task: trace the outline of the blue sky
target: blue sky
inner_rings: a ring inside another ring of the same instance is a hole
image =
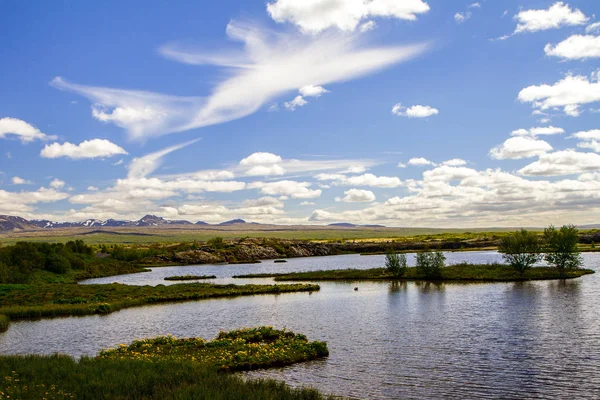
[[[600,208],[600,27],[595,16],[600,10],[597,1],[530,1],[354,0],[177,2],[176,7],[163,1],[49,2],[4,1],[0,5],[0,214],[65,221],[114,218],[134,220],[149,212],[171,219],[218,222],[234,218],[276,224],[324,224],[343,221],[394,226],[468,227],[598,223]]]

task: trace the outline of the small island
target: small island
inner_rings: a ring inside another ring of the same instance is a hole
[[[217,275],[185,275],[181,276],[169,276],[164,278],[164,280],[169,281],[183,281],[194,280],[211,279],[215,279]]]

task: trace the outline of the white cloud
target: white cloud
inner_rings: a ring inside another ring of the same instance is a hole
[[[301,206],[315,205],[316,203],[309,201],[304,201],[299,204]]]
[[[345,196],[341,201],[346,202],[370,202],[375,201],[376,198],[373,192],[368,190],[354,189],[350,189],[344,192]]]
[[[367,32],[376,28],[377,26],[376,22],[371,20],[361,24],[359,27],[360,32]]]
[[[600,170],[600,155],[593,153],[588,153],[578,152],[574,150],[565,150],[552,153],[544,154],[540,156],[538,161],[532,163],[523,168],[519,171],[522,175],[529,176],[557,176],[579,174]]]
[[[98,191],[99,189],[98,187],[94,186],[90,186],[86,189],[89,191]]]
[[[512,131],[511,136],[532,136],[534,137],[540,135],[551,135],[562,134],[565,132],[562,128],[551,126],[546,127],[535,127],[528,129],[523,129],[523,128]]]
[[[570,136],[572,137],[584,140],[600,140],[600,129],[592,129],[594,130],[584,131],[580,131],[573,134]]]
[[[533,137],[521,136],[517,136],[508,139],[501,145],[497,146],[490,150],[490,156],[495,159],[519,159],[537,156],[552,150],[552,146],[548,143],[542,140],[539,140]]]
[[[128,154],[123,148],[105,139],[94,139],[84,141],[77,145],[67,142],[60,144],[56,142],[45,146],[40,155],[45,158],[54,158],[65,157],[73,159],[98,158],[110,157],[119,154],[124,155]]]
[[[393,106],[392,111],[393,114],[399,116],[403,116],[411,118],[423,118],[438,114],[439,112],[438,110],[429,106],[417,105],[412,106],[407,108],[407,107],[402,106],[399,102]]]
[[[11,180],[12,184],[16,185],[20,185],[31,184],[32,182],[28,180],[26,180],[17,176],[14,176]]]
[[[428,4],[421,0],[404,0],[400,1],[388,0],[308,0],[304,1],[288,0],[277,0],[267,4],[267,10],[269,14],[278,23],[289,22],[293,23],[299,27],[302,32],[315,34],[332,27],[335,27],[343,31],[354,31],[361,21],[366,18],[383,17],[407,20],[415,20],[417,14],[425,13],[430,10]]]
[[[281,166],[277,165],[266,166],[262,165],[258,165],[253,167],[246,171],[246,176],[262,176],[281,175],[285,175],[285,171]]]
[[[259,166],[275,164],[282,162],[282,158],[278,155],[272,153],[264,152],[256,152],[245,158],[241,160],[239,164],[243,166]]]
[[[581,59],[596,58],[600,57],[600,36],[584,35],[573,35],[565,40],[555,45],[547,44],[544,48],[546,55],[551,56],[560,57],[564,59]]]
[[[355,174],[359,174],[364,173],[367,169],[365,166],[361,165],[354,165],[341,172],[344,173]]]
[[[600,141],[594,140],[589,140],[591,141],[586,141],[578,143],[577,147],[586,149],[586,148],[591,150],[597,153],[600,153]]]
[[[343,174],[328,174],[322,173],[315,176],[316,180],[329,181],[333,181],[333,184],[338,185],[361,186],[365,186],[385,188],[392,188],[400,186],[402,183],[400,179],[396,177],[378,176],[369,173],[360,175],[351,176],[349,177]]]
[[[62,188],[65,186],[65,182],[57,178],[55,178],[49,183],[50,188],[55,189],[57,190]]]
[[[593,33],[600,32],[600,22],[596,22],[587,26],[585,30],[586,32],[587,33]]]
[[[299,89],[299,93],[304,97],[319,97],[324,94],[330,92],[321,86],[309,85],[307,85]]]
[[[260,189],[261,193],[271,196],[284,195],[296,199],[307,199],[319,197],[321,195],[322,191],[318,189],[314,190],[309,188],[312,184],[308,182],[302,182],[287,180],[271,182],[252,182],[247,185],[248,189]]]
[[[15,118],[5,117],[0,119],[0,139],[6,138],[9,135],[14,135],[23,143],[31,142],[37,139],[40,140],[54,140],[58,137],[52,135],[48,135],[41,132],[41,131],[25,121]]]
[[[569,5],[562,2],[556,2],[548,9],[526,10],[522,10],[514,17],[518,24],[514,33],[529,32],[534,32],[551,29],[555,29],[567,26],[583,25],[590,19],[578,9],[572,9]]]
[[[460,24],[471,18],[472,14],[472,13],[468,11],[466,12],[457,12],[454,16],[456,23]]]
[[[470,8],[481,8],[481,4],[477,2],[471,4],[467,7]]]
[[[400,161],[397,165],[398,168],[406,168],[406,164],[405,164],[401,162]]]
[[[172,152],[181,149],[198,141],[199,139],[190,141],[169,147],[164,149],[132,160],[128,167],[128,178],[142,178],[154,172],[162,163],[163,157]]]
[[[61,78],[55,78],[50,84],[60,89],[75,92],[90,99],[94,105],[96,118],[124,127],[132,138],[140,139],[222,123],[244,117],[254,113],[280,96],[308,85],[325,85],[337,82],[352,80],[413,58],[424,52],[429,46],[425,44],[391,47],[367,46],[361,35],[331,34],[312,37],[294,33],[275,32],[263,29],[254,24],[231,21],[226,30],[229,39],[243,44],[244,48],[231,50],[223,46],[215,53],[190,50],[176,44],[165,45],[159,50],[162,55],[173,60],[194,65],[215,65],[227,70],[226,77],[216,85],[211,94],[206,97],[186,96],[176,96],[150,92],[80,85],[71,83]]]
[[[284,107],[290,111],[294,111],[297,107],[301,107],[309,103],[300,95],[298,95],[292,100],[288,102],[284,102]]]
[[[413,157],[415,158],[411,158],[408,162],[409,165],[418,166],[435,165],[433,162],[426,159],[422,157]]]
[[[552,85],[545,84],[538,86],[530,86],[523,89],[518,93],[518,101],[532,103],[532,107],[542,110],[552,109],[562,107],[564,112],[568,115],[575,116],[579,115],[578,107],[584,104],[600,101],[600,82],[594,82],[583,76],[579,76],[567,75],[566,77]]]
[[[49,189],[42,187],[37,190],[29,192],[24,191],[18,192],[11,192],[0,190],[0,214],[24,215],[27,216],[33,211],[31,205],[39,203],[49,203],[64,200],[70,196],[66,193],[59,192],[53,189]],[[35,214],[30,215],[35,216]]]
[[[466,165],[467,163],[465,160],[457,158],[453,158],[455,159],[448,160],[441,163],[442,166],[449,166],[454,167]]]

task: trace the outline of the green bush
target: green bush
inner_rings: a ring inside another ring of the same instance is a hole
[[[502,255],[503,259],[521,274],[531,267],[542,258],[541,251],[542,250],[536,233],[522,229],[506,236],[504,236],[501,240],[498,250]]]
[[[402,277],[406,273],[407,269],[407,263],[405,254],[399,254],[391,251],[387,251],[385,258],[385,266],[388,271],[395,277]]]
[[[430,279],[437,279],[441,277],[442,268],[444,268],[445,257],[442,252],[436,251],[437,252],[425,251],[416,254],[416,267],[418,272],[422,277]]]
[[[544,232],[545,246],[545,254],[544,258],[547,263],[553,266],[562,272],[578,268],[582,265],[583,261],[577,247],[579,237],[577,228],[572,225],[564,225],[558,230],[553,226],[546,228]]]

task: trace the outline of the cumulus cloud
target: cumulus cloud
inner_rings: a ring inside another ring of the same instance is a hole
[[[534,32],[552,29],[557,29],[566,26],[574,26],[586,24],[589,19],[585,14],[578,9],[572,9],[569,5],[562,2],[556,2],[547,9],[540,9],[522,10],[514,17],[518,24],[514,33],[530,32]]]
[[[532,136],[534,137],[540,135],[551,135],[562,134],[565,132],[562,128],[551,126],[546,127],[533,127],[529,129],[523,129],[523,128],[512,131],[511,134],[513,136]]]
[[[566,77],[552,85],[544,84],[537,86],[535,85],[527,87],[521,90],[518,95],[518,100],[524,103],[531,103],[533,107],[542,110],[562,108],[565,114],[572,116],[578,116],[580,112],[578,108],[582,105],[600,101],[600,82],[591,80],[584,76],[567,75]]]
[[[65,186],[65,182],[57,178],[55,178],[49,183],[50,188],[55,189],[57,190],[62,188]]]
[[[556,45],[548,44],[544,47],[545,54],[549,56],[553,56],[572,60],[577,59],[600,58],[600,36],[584,35],[573,35]]]
[[[11,180],[12,184],[16,185],[20,185],[31,184],[32,182],[28,180],[21,178],[17,176],[14,176]]]
[[[578,152],[574,150],[565,150],[541,155],[537,161],[530,164],[518,171],[523,175],[528,176],[559,176],[577,174],[600,170],[600,155],[593,153],[588,153]]]
[[[489,155],[495,159],[519,159],[532,157],[540,155],[552,150],[552,146],[548,143],[542,140],[539,140],[533,137],[521,136],[517,136],[508,139],[502,144],[491,149]]]
[[[275,164],[282,162],[282,158],[278,155],[272,153],[264,152],[256,152],[245,158],[240,161],[240,165],[247,166],[255,166]]]
[[[392,113],[397,116],[403,116],[411,118],[425,118],[439,113],[439,110],[436,109],[429,106],[417,105],[412,106],[407,108],[401,105],[401,103],[396,103],[392,109]]]
[[[298,26],[302,32],[315,34],[330,28],[334,27],[344,31],[354,31],[363,19],[379,17],[393,18],[405,20],[416,20],[418,14],[426,13],[430,9],[427,3],[421,0],[405,0],[401,1],[379,0],[314,0],[306,1],[284,0],[277,0],[267,4],[267,12],[278,23],[290,22]]]
[[[64,157],[74,159],[101,158],[110,157],[116,155],[124,155],[128,154],[123,148],[105,139],[94,139],[84,141],[77,145],[67,142],[61,144],[59,143],[53,143],[45,146],[41,151],[40,155],[45,158],[55,158]]]
[[[587,33],[593,33],[600,32],[600,22],[596,22],[587,26],[585,30],[586,32]]]
[[[284,102],[284,106],[287,110],[294,111],[297,107],[301,107],[309,103],[301,95],[297,95],[293,100],[286,102]]]
[[[299,88],[299,92],[302,96],[307,97],[319,97],[324,94],[330,92],[321,86],[309,85]]]
[[[362,23],[359,27],[359,31],[364,33],[374,29],[378,26],[377,25],[375,21],[368,21],[364,23]]]
[[[359,189],[350,189],[344,192],[345,196],[341,201],[346,202],[370,202],[375,201],[376,197],[372,191]]]
[[[50,203],[63,200],[70,196],[66,193],[60,192],[54,189],[49,189],[42,187],[35,191],[29,191],[11,192],[0,190],[0,214],[24,215],[27,216],[31,214],[34,210],[31,205],[42,203]]]
[[[453,158],[455,159],[448,160],[441,163],[442,166],[450,166],[454,167],[466,165],[467,163],[465,160],[457,158]]]
[[[386,188],[392,188],[400,186],[402,183],[400,179],[396,177],[378,176],[369,173],[360,175],[348,176],[344,174],[328,174],[322,173],[315,176],[316,180],[327,181],[332,181],[334,185],[363,186]]]
[[[58,137],[43,133],[38,129],[32,125],[20,119],[8,117],[0,118],[0,139],[7,138],[8,135],[16,136],[21,142],[26,143],[36,140],[54,140]]]
[[[422,157],[413,157],[415,158],[411,158],[408,162],[409,165],[418,166],[424,166],[431,165],[435,165],[433,162],[426,159]]]
[[[584,131],[580,131],[572,134],[571,137],[584,140],[600,140],[600,129],[592,129],[594,130]]]
[[[312,183],[306,182],[302,182],[287,180],[271,182],[250,182],[247,187],[250,189],[259,189],[263,194],[271,196],[284,195],[296,199],[308,199],[320,197],[322,191],[318,189],[309,189]]]
[[[274,32],[263,29],[255,24],[232,21],[227,27],[226,33],[230,39],[243,45],[242,49],[237,48],[232,50],[224,46],[217,52],[198,51],[173,43],[160,47],[160,54],[178,62],[195,65],[214,65],[227,69],[228,75],[216,85],[211,94],[205,97],[187,96],[178,96],[142,91],[90,86],[71,83],[59,76],[50,83],[59,89],[71,91],[86,97],[92,101],[94,118],[123,127],[132,138],[140,139],[222,123],[244,117],[258,111],[263,105],[272,103],[275,98],[308,85],[321,86],[336,82],[348,81],[416,57],[428,48],[427,44],[390,47],[369,46],[356,35],[338,34],[334,33],[312,37],[293,33]]]

